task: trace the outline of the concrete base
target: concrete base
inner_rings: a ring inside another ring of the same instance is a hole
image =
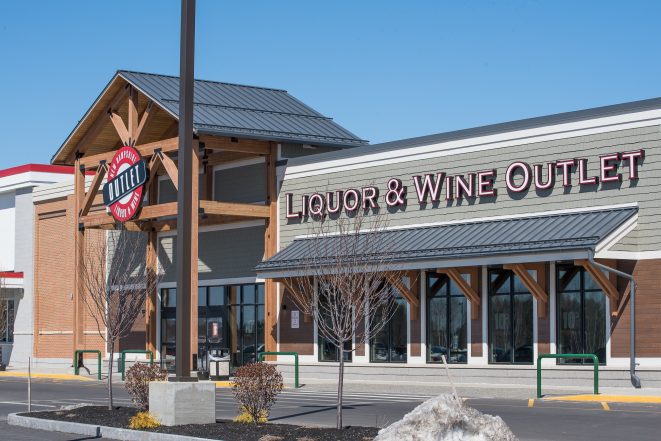
[[[215,423],[216,419],[215,398],[215,384],[200,382],[150,382],[149,387],[149,410],[163,425],[168,426],[191,424],[204,424]]]

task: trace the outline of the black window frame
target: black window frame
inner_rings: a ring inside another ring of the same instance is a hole
[[[487,345],[487,350],[488,364],[499,365],[534,365],[535,361],[535,338],[534,331],[535,327],[534,323],[535,319],[535,300],[531,293],[527,290],[524,292],[515,291],[515,281],[516,275],[513,271],[502,268],[488,268],[487,281],[487,330],[488,334]],[[511,354],[509,362],[499,362],[493,361],[491,348],[493,335],[493,320],[491,311],[492,307],[491,303],[492,296],[509,296],[511,342]],[[515,349],[514,314],[514,298],[517,296],[523,296],[528,294],[532,300],[531,322],[532,332],[532,356],[530,362],[520,362],[514,361],[516,348]],[[510,286],[507,293],[492,292],[492,284],[491,275],[494,273],[504,273],[509,271],[509,282]]]
[[[556,344],[556,351],[559,355],[560,338],[561,326],[560,328],[561,313],[560,309],[561,305],[560,296],[564,293],[579,293],[580,297],[580,329],[582,352],[579,353],[585,353],[587,335],[585,331],[585,325],[586,321],[585,316],[585,296],[586,292],[593,293],[600,293],[604,298],[604,307],[607,312],[608,304],[605,294],[601,288],[585,288],[585,277],[592,277],[583,267],[575,265],[571,263],[556,263],[556,306],[555,322]],[[560,271],[569,269],[574,268],[578,269],[579,283],[579,289],[560,289]],[[556,365],[570,366],[589,365],[593,364],[592,359],[556,359]],[[608,328],[609,324],[604,313],[604,325],[605,339],[604,346],[603,361],[599,360],[599,366],[607,366]],[[595,284],[598,282],[592,280]]]
[[[452,306],[450,299],[460,297],[463,299],[465,307],[464,312],[464,323],[466,336],[465,361],[452,361],[450,357],[446,354],[446,360],[448,364],[459,364],[463,365],[468,363],[468,347],[470,343],[468,337],[468,331],[469,321],[467,317],[467,312],[469,309],[468,301],[464,293],[452,294],[452,281],[447,275],[441,274],[431,274],[427,273],[425,282],[426,284],[426,315],[425,319],[426,345],[426,363],[431,364],[442,364],[442,360],[436,361],[431,360],[431,348],[429,336],[431,335],[430,326],[431,309],[430,304],[433,298],[439,297],[431,294],[432,287],[430,280],[434,277],[438,279],[444,285],[439,290],[445,290],[444,296],[446,299],[446,336],[450,338],[450,333]],[[450,347],[449,342],[446,342],[446,349]]]

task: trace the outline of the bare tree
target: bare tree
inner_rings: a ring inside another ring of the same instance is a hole
[[[309,235],[305,240],[308,258],[301,262],[301,273],[305,277],[291,277],[283,280],[293,301],[303,313],[312,317],[320,335],[337,348],[339,359],[336,424],[338,429],[342,428],[342,416],[344,365],[345,354],[352,352],[353,348],[345,346],[354,340],[359,344],[379,333],[397,310],[396,293],[389,280],[401,280],[405,273],[392,268],[390,264],[393,257],[384,241],[384,231],[387,227],[386,214],[359,210],[334,220],[326,218],[310,220]]]
[[[138,232],[131,232],[121,229],[106,232],[90,230],[86,232],[85,251],[82,263],[81,280],[84,301],[97,326],[98,333],[106,343],[108,355],[108,409],[113,410],[113,395],[112,384],[113,362],[116,344],[130,333],[134,323],[144,310],[147,296],[147,287],[156,286],[158,274],[146,269],[146,233]]]

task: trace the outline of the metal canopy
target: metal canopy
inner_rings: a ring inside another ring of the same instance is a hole
[[[539,255],[534,261],[546,260],[542,256],[565,256],[554,259],[584,257],[589,250],[594,251],[598,245],[613,235],[619,227],[635,217],[638,210],[636,206],[575,212],[521,217],[387,230],[379,232],[367,232],[360,235],[380,235],[376,240],[371,236],[370,244],[378,243],[378,250],[372,244],[370,254],[363,256],[366,261],[378,261],[382,267],[384,262],[393,269],[422,269],[446,266],[462,266],[461,262],[470,259],[471,265],[480,264],[499,263],[519,262],[516,257]],[[311,266],[335,265],[343,259],[334,252],[333,241],[338,242],[338,236],[327,236],[322,238],[300,238],[269,259],[259,264],[256,269],[259,276],[265,278],[276,278],[306,275]]]

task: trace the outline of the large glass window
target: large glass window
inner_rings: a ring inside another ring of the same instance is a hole
[[[517,276],[508,270],[498,269],[489,269],[489,363],[519,363],[523,364],[532,363],[534,354],[533,337],[533,298]]]
[[[383,328],[370,339],[370,362],[407,362],[407,316],[406,301],[402,298],[397,296],[395,311]],[[372,312],[370,320],[382,321],[387,319],[383,310],[378,309]]]
[[[338,347],[334,342],[323,335],[322,331],[318,329],[318,360],[324,362],[339,362],[340,352],[343,352],[344,362],[350,362],[352,359],[352,352],[351,352],[353,341],[346,341],[344,344],[344,351],[340,351]],[[324,320],[328,327],[330,327],[331,321],[331,317],[323,312],[328,309],[320,306],[319,310],[321,314],[321,319]],[[328,304],[328,300],[326,296],[320,294],[319,301]]]
[[[0,299],[0,342],[13,342],[13,334],[15,314],[14,299]]]
[[[597,355],[600,363],[605,363],[606,359],[607,324],[606,319],[606,297],[600,288],[585,269],[571,264],[557,265],[557,331],[558,353],[581,353]],[[591,363],[591,360],[575,359],[559,359],[558,364],[576,364]]]
[[[198,369],[208,369],[208,355],[221,356],[229,355],[232,368],[256,361],[258,353],[264,351],[264,284],[246,284],[242,285],[198,287]],[[175,354],[176,344],[176,288],[161,289],[161,343],[163,353],[170,362]]]
[[[467,363],[467,299],[460,290],[447,276],[439,274],[428,274],[427,279],[427,361],[433,363],[442,362],[441,356],[444,355],[448,363]]]

